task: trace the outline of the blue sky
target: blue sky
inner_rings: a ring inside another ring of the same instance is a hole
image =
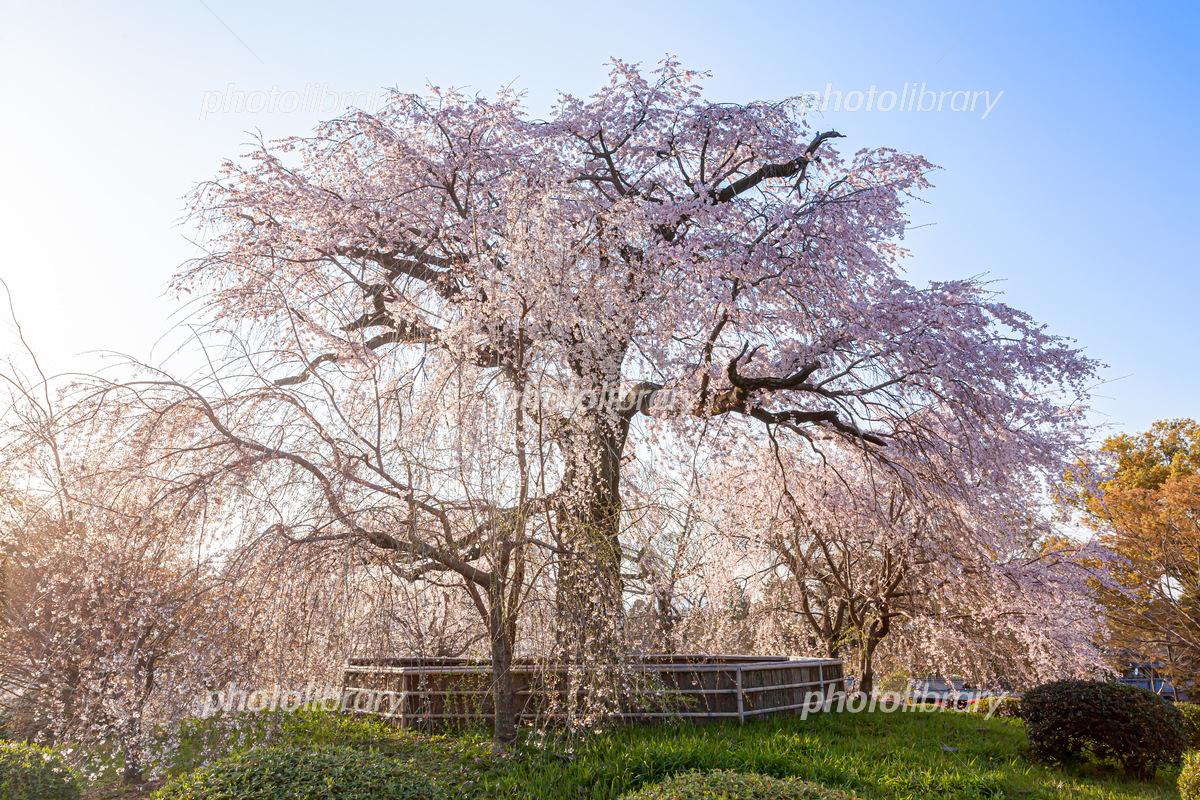
[[[653,2],[565,3],[296,3],[208,0],[99,4],[6,0],[0,6],[0,274],[13,290],[17,311],[36,348],[54,370],[94,369],[98,348],[161,358],[155,343],[178,318],[179,304],[164,291],[172,271],[193,254],[178,223],[184,194],[259,129],[268,137],[305,133],[325,112],[283,107],[322,94],[459,85],[488,93],[507,83],[527,90],[531,112],[543,113],[558,90],[587,95],[604,79],[608,57],[651,63],[672,52],[691,68],[710,70],[709,96],[728,101],[780,98],[814,90],[897,92],[921,83],[927,92],[990,92],[992,111],[952,111],[948,95],[941,111],[828,111],[813,122],[848,135],[844,147],[885,146],[922,153],[943,168],[914,215],[909,271],[914,280],[988,274],[1008,299],[1109,365],[1096,405],[1096,421],[1137,431],[1159,417],[1200,416],[1200,361],[1196,323],[1200,284],[1193,233],[1199,211],[1200,4],[1043,3],[1030,0],[930,3]],[[274,88],[275,109],[224,111],[225,94],[267,104]],[[0,353],[14,348],[11,326],[2,325]]]

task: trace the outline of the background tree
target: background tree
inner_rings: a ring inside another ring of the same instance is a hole
[[[730,501],[733,528],[747,531],[767,573],[776,576],[782,588],[780,608],[831,657],[847,659],[861,691],[872,692],[880,653],[889,668],[967,675],[980,682],[1020,684],[1096,670],[1102,661],[1094,642],[1104,634],[1089,586],[1095,572],[1087,564],[1095,549],[1088,543],[1055,538],[1047,514],[1036,511],[1044,495],[1041,485],[1032,481],[1024,490],[1007,482],[1000,488],[989,477],[978,481],[975,501],[946,504],[940,496],[916,493],[856,451],[827,451],[821,460],[798,450],[782,449],[755,469],[725,477],[715,494]]]
[[[1122,559],[1115,567],[1116,585],[1098,587],[1116,637],[1115,644],[1141,656],[1166,662],[1175,678],[1194,682],[1200,675],[1200,447],[1200,425],[1187,419],[1157,421],[1144,434],[1111,436],[1100,446],[1097,463],[1074,472],[1075,501],[1087,523],[1097,529],[1104,544]]]
[[[222,625],[227,619],[208,579],[211,567],[204,553],[201,519],[215,505],[173,492],[173,482],[165,476],[178,462],[156,462],[144,436],[131,436],[122,415],[94,416],[84,407],[61,401],[32,357],[32,380],[13,362],[0,375],[7,402],[2,414],[0,467],[14,488],[7,494],[8,512],[0,517],[1,571],[5,594],[0,621],[0,696],[10,712],[13,735],[29,740],[96,745],[92,754],[118,757],[126,781],[139,781],[154,750],[169,743],[179,721],[189,714],[222,660],[230,668],[236,660]],[[162,445],[164,430],[153,436]]]

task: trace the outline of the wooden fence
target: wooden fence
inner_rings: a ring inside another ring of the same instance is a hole
[[[841,660],[779,656],[667,655],[638,658],[625,668],[621,716],[630,721],[648,721],[672,718],[693,720],[748,719],[801,712],[807,702],[813,711],[819,702],[846,688]],[[349,659],[343,674],[343,706],[359,713],[385,716],[404,726],[433,726],[489,720],[493,712],[492,677],[489,662],[458,659],[387,658],[383,659]],[[561,699],[573,682],[570,666],[524,660],[513,665],[519,717],[526,722],[563,716],[554,699]]]

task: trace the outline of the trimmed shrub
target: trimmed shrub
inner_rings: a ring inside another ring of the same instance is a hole
[[[1200,752],[1190,752],[1187,756],[1178,783],[1178,789],[1182,800],[1200,800]]]
[[[59,755],[52,750],[15,741],[0,741],[0,798],[7,800],[77,800],[81,793],[68,768]]]
[[[284,800],[375,800],[380,797],[392,800],[430,800],[438,795],[430,779],[414,772],[411,765],[376,754],[343,747],[275,747],[253,749],[236,754],[169,783],[155,795],[156,800]]]
[[[1200,705],[1191,703],[1177,703],[1176,706],[1183,715],[1188,739],[1187,749],[1200,751]]]
[[[1182,712],[1150,690],[1113,682],[1063,680],[1042,685],[1026,693],[1020,706],[1033,754],[1045,760],[1067,764],[1089,756],[1101,763],[1116,764],[1131,774],[1143,779],[1153,777],[1159,766],[1178,764],[1185,749],[1186,737]]]
[[[778,779],[767,775],[718,770],[707,772],[691,772],[679,774],[659,783],[646,786],[633,793],[624,795],[622,800],[854,800],[854,795],[796,779]]]

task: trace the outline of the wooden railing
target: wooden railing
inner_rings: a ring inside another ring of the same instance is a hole
[[[642,657],[625,666],[627,686],[619,715],[633,722],[670,718],[694,720],[748,719],[800,712],[808,703],[810,710],[845,687],[842,661],[834,659],[796,658],[783,656],[673,655]],[[490,664],[459,659],[350,659],[343,673],[344,706],[357,712],[390,718],[405,726],[450,724],[491,719],[493,696]],[[521,661],[512,666],[519,715],[524,721],[562,717],[553,700],[567,692],[569,667],[545,662]]]

